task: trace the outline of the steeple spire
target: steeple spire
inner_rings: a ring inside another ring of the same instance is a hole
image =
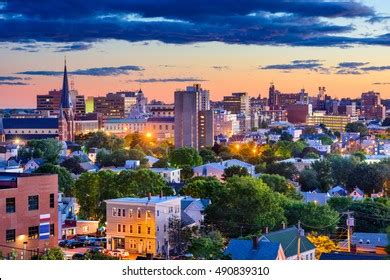
[[[65,56],[64,65],[64,73],[63,78],[62,95],[61,102],[62,108],[70,108],[71,106],[69,91],[68,77],[67,74],[66,58]]]

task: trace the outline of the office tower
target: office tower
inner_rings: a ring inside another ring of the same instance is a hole
[[[121,94],[109,93],[105,96],[101,97],[94,97],[94,112],[99,113],[101,113],[104,119],[120,118],[124,118],[125,114],[125,99]]]
[[[74,104],[75,112],[76,115],[84,115],[86,114],[86,110],[85,97],[82,95],[79,95],[75,96],[75,103],[72,104]]]
[[[268,104],[271,108],[271,109],[275,108],[279,106],[280,98],[280,93],[279,91],[275,89],[275,87],[273,83],[272,82],[269,89],[269,93]]]
[[[61,90],[52,90],[47,93],[49,94],[41,95],[37,95],[37,110],[46,111],[50,111],[50,113],[52,113],[59,110],[61,102],[61,98],[62,94]]]
[[[198,134],[199,138],[198,143],[199,149],[201,149],[208,146],[212,146],[214,143],[214,114],[213,110],[209,110],[205,111],[200,111],[199,113],[198,128]]]
[[[201,88],[199,84],[195,84],[195,85],[187,87],[186,90],[179,90],[174,93],[175,113],[175,144],[176,148],[184,147],[185,146],[192,147],[196,149],[200,148],[199,142],[200,140],[199,129],[200,111],[206,111],[210,109],[209,100],[209,92]],[[201,138],[210,139],[205,133]],[[202,121],[207,126],[210,122],[208,121]],[[205,128],[202,132],[207,133],[209,130]],[[202,114],[205,118],[208,116]]]
[[[386,109],[381,103],[380,93],[371,91],[363,93],[362,92],[361,99],[361,107],[362,113],[366,119],[375,119],[382,120],[386,117],[385,116]]]
[[[231,96],[224,96],[223,99],[223,105],[224,109],[234,114],[241,114],[249,115],[250,111],[250,101],[248,93],[244,92],[240,92],[238,93],[234,93],[233,92]]]

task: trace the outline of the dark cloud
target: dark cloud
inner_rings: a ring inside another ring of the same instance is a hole
[[[212,68],[219,71],[226,70],[230,70],[230,67],[228,66],[222,66],[214,65],[216,66],[212,66]]]
[[[366,65],[370,63],[367,62],[342,62],[338,64],[338,68],[350,68],[355,69]]]
[[[323,66],[323,64],[318,60],[314,60],[310,59],[312,60],[295,60],[288,64],[276,64],[259,67],[259,69],[264,70],[314,70],[319,68]]]
[[[20,82],[14,82],[0,81],[0,85],[3,85],[16,86],[28,85],[28,83]]]
[[[353,69],[341,69],[336,72],[336,74],[343,75],[361,75],[362,73],[361,71]]]
[[[57,52],[65,52],[78,51],[82,51],[90,49],[94,45],[87,43],[73,43],[75,44],[71,44],[59,47],[54,51]]]
[[[390,66],[370,66],[361,68],[363,71],[368,71],[366,72],[373,71],[385,71],[390,70]]]
[[[133,66],[108,67],[81,69],[67,72],[72,75],[97,76],[111,76],[126,75],[133,71],[143,71],[145,68],[138,66]],[[26,75],[41,76],[58,76],[64,73],[61,71],[47,71],[40,70],[36,71],[26,71],[15,73],[18,74]]]
[[[198,82],[209,81],[207,80],[193,77],[190,77],[186,78],[158,78],[140,79],[132,80],[132,82],[145,83],[158,83],[177,82]]]
[[[375,83],[371,83],[374,85],[390,85],[390,82],[373,82]]]
[[[0,76],[0,81],[11,81],[18,80],[22,80],[24,79],[20,77],[10,76]]]
[[[372,17],[366,21],[373,24],[374,23],[379,23],[390,20],[390,16],[376,16]]]
[[[187,0],[160,0],[157,5],[155,0],[89,0],[79,1],[75,0],[61,1],[41,0],[38,5],[36,1],[13,0],[5,2],[5,6],[0,12],[0,42],[17,42],[33,40],[40,42],[75,43],[61,50],[64,51],[88,49],[90,43],[102,40],[113,39],[135,42],[154,40],[166,43],[183,44],[215,41],[233,44],[280,45],[299,46],[334,46],[343,47],[356,44],[375,45],[390,45],[390,34],[374,37],[347,37],[346,33],[355,30],[351,24],[343,25],[324,21],[323,18],[338,18],[373,17],[377,16],[373,9],[363,4],[353,1],[336,1],[314,0],[310,1],[264,0]],[[35,49],[26,48],[27,52]]]

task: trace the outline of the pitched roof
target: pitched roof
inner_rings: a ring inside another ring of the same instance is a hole
[[[195,220],[188,215],[188,214],[183,211],[181,213],[181,226],[183,227],[191,225],[195,223]]]
[[[268,233],[263,235],[263,237],[271,242],[279,242],[283,248],[283,249],[287,258],[298,254],[298,228],[294,226],[292,227],[281,230]],[[301,236],[301,242],[300,251],[303,252],[309,251],[315,249],[315,247],[305,236]]]
[[[362,244],[369,245],[375,247],[379,246],[380,247],[384,247],[388,245],[389,244],[388,235],[385,233],[370,233],[358,232],[354,232],[352,235],[352,244]]]
[[[389,259],[389,255],[366,254],[343,253],[336,252],[334,253],[322,253],[320,257],[320,260],[382,260]]]
[[[226,255],[230,255],[233,260],[277,260],[278,252],[280,247],[280,243],[274,242],[258,241],[257,249],[253,248],[253,240],[231,239],[224,253]]]
[[[58,119],[56,118],[4,118],[3,120],[3,124],[4,130],[11,129],[58,129]]]

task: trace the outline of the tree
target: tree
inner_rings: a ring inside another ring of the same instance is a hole
[[[311,169],[305,169],[301,171],[299,179],[299,183],[301,184],[301,190],[304,191],[312,191],[319,188],[320,187],[320,183],[317,179],[317,173],[315,170]]]
[[[324,135],[320,137],[320,138],[322,145],[332,145],[333,143],[333,142],[332,138],[327,135]]]
[[[188,165],[192,167],[197,166],[202,164],[202,159],[198,153],[194,148],[188,147],[183,147],[174,150],[170,152],[169,156],[169,160],[172,165],[176,167],[182,167],[186,165]]]
[[[319,159],[320,157],[318,153],[314,152],[309,152],[305,154],[304,157],[306,159]]]
[[[181,169],[181,174],[180,172],[181,178],[182,181],[186,181],[192,178],[194,174],[192,167],[189,165],[183,165]]]
[[[66,197],[67,196],[71,196],[72,194],[72,190],[74,185],[74,181],[71,175],[68,170],[63,167],[51,164],[52,163],[46,163],[41,166],[38,169],[34,170],[34,173],[39,173],[56,174],[58,175],[58,179],[59,191],[64,193]]]
[[[285,141],[291,141],[293,140],[293,136],[287,132],[285,131],[281,133],[281,135],[280,140]]]
[[[194,197],[199,198],[210,198],[212,202],[219,194],[221,190],[224,186],[223,185],[219,180],[214,177],[195,177],[188,181],[184,187],[180,190],[180,194]]]
[[[201,157],[203,162],[205,163],[212,162],[216,162],[217,160],[215,152],[211,149],[207,148],[204,148],[200,150],[199,154]]]
[[[319,160],[314,162],[313,162],[311,166],[313,170],[315,170],[317,175],[317,179],[320,185],[319,188],[322,192],[327,192],[334,183],[334,179],[332,175],[332,168],[330,162],[327,160]]]
[[[364,123],[360,122],[354,122],[352,123],[348,123],[345,128],[346,132],[359,132],[361,137],[367,136],[369,134],[367,126]]]
[[[154,168],[167,168],[169,167],[169,163],[167,159],[166,158],[162,158],[160,159],[151,166]]]
[[[242,235],[259,234],[262,228],[268,227],[272,230],[277,225],[281,224],[285,219],[282,209],[279,202],[279,195],[271,191],[269,187],[260,180],[255,179],[251,177],[242,177],[234,176],[228,180],[217,197],[215,197],[213,203],[208,206],[206,210],[206,222],[212,225],[219,230],[225,235],[231,237],[236,237]]]
[[[65,168],[71,173],[76,174],[80,174],[85,171],[81,166],[79,161],[76,158],[72,157],[65,160],[61,163],[61,166]]]
[[[101,195],[100,197],[100,179],[98,173],[92,173],[87,172],[82,174],[75,183],[74,194],[80,206],[79,216],[86,219],[92,219],[96,220],[102,218],[103,214],[98,211],[98,207],[100,204]],[[104,172],[108,172],[106,171],[100,171],[99,173]],[[109,198],[114,198],[113,196]]]
[[[319,235],[309,234],[307,237],[311,243],[312,242],[315,245],[316,249],[316,258],[319,259],[322,253],[330,253],[336,250],[337,248],[337,246],[328,236],[324,235]]]
[[[320,205],[313,203],[304,203],[301,201],[289,199],[283,206],[288,223],[289,224],[296,224],[301,220],[302,227],[308,230],[313,231],[313,230],[326,233],[331,232],[335,229],[339,221],[339,213],[327,205]]]
[[[348,190],[352,191],[356,187],[358,187],[367,194],[376,193],[382,191],[386,178],[387,174],[383,171],[387,169],[379,164],[368,164],[364,162],[357,164],[350,174],[348,178],[346,186]]]
[[[47,250],[45,254],[40,258],[43,260],[64,260],[64,254],[61,248],[55,247],[56,248],[51,248]]]
[[[119,150],[116,150],[111,153],[105,150],[99,151],[96,158],[96,162],[102,167],[113,166],[117,167],[121,167],[125,165],[126,160],[130,159],[129,158],[128,153],[126,150],[122,149],[117,149]]]
[[[24,147],[19,150],[19,156],[27,158],[43,158],[46,162],[54,164],[58,163],[59,156],[62,149],[62,143],[57,140],[52,138],[42,139],[36,140],[38,139],[28,141]]]
[[[224,180],[226,180],[234,176],[249,176],[249,174],[247,168],[236,165],[232,165],[232,166],[225,168],[224,172],[222,176]]]
[[[299,172],[293,163],[280,162],[280,163],[275,162],[267,165],[266,168],[264,172],[270,174],[277,174],[282,176],[288,179],[292,180],[298,177],[299,176]]]
[[[263,174],[260,178],[263,182],[267,184],[273,191],[288,195],[294,195],[296,192],[294,186],[290,183],[283,177],[279,175],[273,174]]]
[[[212,231],[206,235],[198,237],[195,237],[190,240],[190,244],[188,250],[188,252],[192,254],[194,259],[207,260],[219,260],[225,258],[223,254],[224,248],[224,239],[219,231]]]

